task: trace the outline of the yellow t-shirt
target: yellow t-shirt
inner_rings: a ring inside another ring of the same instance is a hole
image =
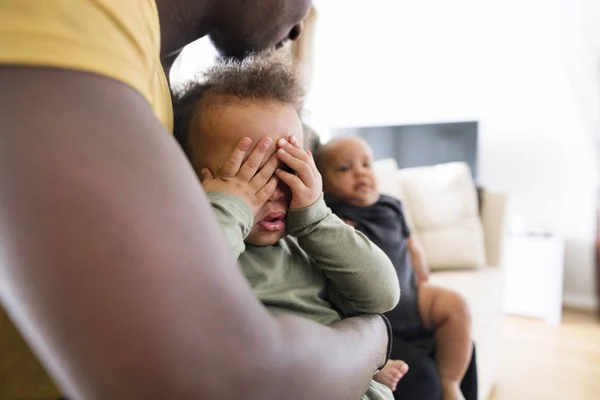
[[[129,85],[143,95],[151,105],[157,117],[170,133],[173,129],[173,118],[171,100],[168,85],[159,59],[160,51],[160,32],[158,15],[155,0],[0,0],[0,64],[47,66],[86,71],[109,77]],[[53,400],[60,397],[56,389],[4,312],[0,308],[0,399],[7,400],[27,399],[32,400]]]
[[[160,29],[155,0],[0,0],[0,64],[15,64],[57,67],[92,72],[115,79],[131,86],[143,95],[151,105],[156,115],[170,133],[173,128],[173,118],[171,100],[168,85],[159,59],[160,51]]]

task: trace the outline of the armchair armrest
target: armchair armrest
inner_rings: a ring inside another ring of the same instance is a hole
[[[485,241],[486,258],[488,266],[501,267],[502,258],[502,251],[505,234],[505,222],[506,216],[507,196],[501,193],[484,190],[482,194],[482,198],[481,219],[484,231]]]

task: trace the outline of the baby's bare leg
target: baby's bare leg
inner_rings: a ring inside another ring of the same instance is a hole
[[[444,400],[464,399],[460,390],[460,383],[467,369],[471,356],[472,348],[470,312],[464,299],[457,292],[424,283],[419,285],[418,300],[420,314],[426,329],[435,332],[436,342],[436,362],[441,379],[444,396]]]

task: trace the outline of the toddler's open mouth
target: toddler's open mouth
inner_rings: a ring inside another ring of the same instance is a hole
[[[258,225],[262,227],[265,230],[273,232],[279,231],[285,228],[285,221],[286,213],[283,211],[270,212],[265,218],[260,221]]]

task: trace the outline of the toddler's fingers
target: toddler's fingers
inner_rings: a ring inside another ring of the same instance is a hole
[[[289,186],[292,191],[292,197],[296,193],[301,190],[303,186],[305,186],[301,179],[298,176],[283,170],[279,168],[275,172],[276,176],[287,185]]]
[[[297,173],[299,177],[306,186],[312,186],[314,179],[314,172],[309,164],[295,157],[284,149],[279,149],[277,152],[279,159]]]
[[[290,143],[294,146],[298,148],[300,148],[302,147],[299,142],[299,140],[295,137],[297,136],[290,135]]]
[[[289,153],[293,156],[307,163],[309,162],[309,155],[301,148],[292,144],[284,139],[280,139],[278,142],[279,148],[283,149]]]
[[[278,157],[277,154],[273,154],[269,159],[258,171],[250,181],[250,185],[258,192],[269,180],[273,175],[275,171],[281,164],[281,162]]]
[[[242,165],[239,170],[237,176],[238,176],[245,181],[248,182],[252,179],[261,165],[263,161],[268,150],[273,142],[271,138],[267,137],[263,137],[258,143],[250,155]]]
[[[290,135],[286,138],[283,138],[278,141],[278,143],[279,147],[283,147],[283,146],[286,142],[291,144],[296,147],[300,147],[298,143],[299,143],[295,136],[294,135]]]
[[[316,169],[317,165],[315,163],[315,158],[312,153],[312,151],[308,150],[304,150],[304,151],[308,157],[308,161],[310,165],[314,166]]]
[[[251,146],[252,140],[247,137],[243,137],[238,143],[231,154],[229,158],[225,163],[221,169],[219,175],[225,177],[233,178],[237,175],[241,167],[242,163],[245,158],[247,153]]]
[[[272,195],[278,186],[279,180],[276,176],[272,176],[269,180],[266,185],[265,185],[258,191],[256,195],[260,202],[264,204]]]
[[[314,169],[312,170],[318,171],[316,164],[314,160],[314,157],[311,151],[309,150],[305,150],[306,153],[308,157],[308,161],[309,165]]]

